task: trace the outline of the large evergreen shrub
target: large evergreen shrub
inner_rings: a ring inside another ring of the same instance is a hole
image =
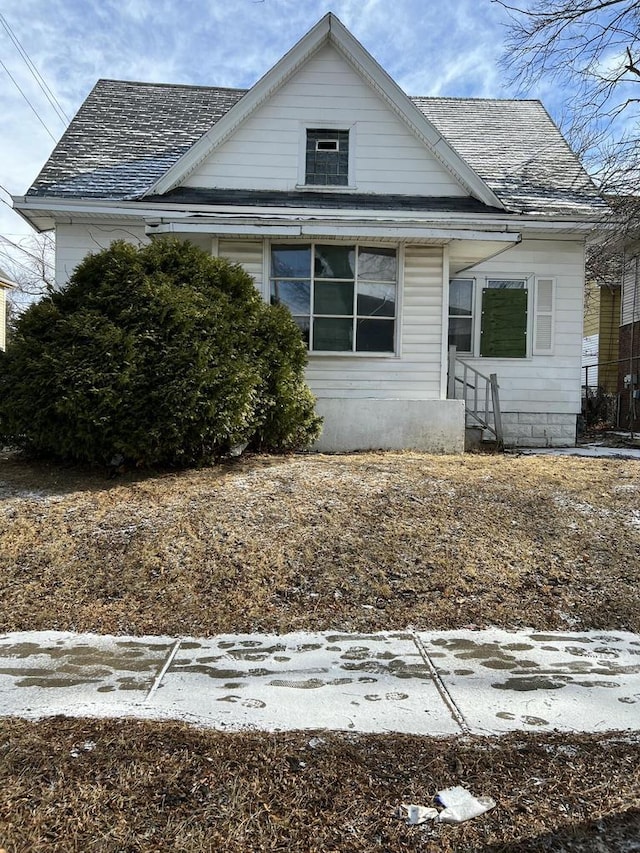
[[[313,398],[303,379],[306,352],[297,327],[286,310],[265,305],[251,279],[240,267],[212,257],[190,243],[166,239],[138,249],[122,241],[85,259],[76,269],[67,287],[31,306],[19,320],[11,346],[0,357],[0,434],[4,441],[56,458],[103,464],[120,457],[139,466],[208,464],[239,443],[250,443],[254,448],[280,451],[308,446],[319,434],[320,421],[314,413]]]

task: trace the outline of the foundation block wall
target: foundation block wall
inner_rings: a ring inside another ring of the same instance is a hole
[[[513,447],[551,447],[574,446],[576,442],[576,415],[570,414],[503,412],[502,419],[505,445]]]

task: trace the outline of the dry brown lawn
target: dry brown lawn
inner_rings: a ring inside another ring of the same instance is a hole
[[[339,853],[415,851],[507,853],[566,851],[585,853],[633,853],[640,838],[640,738],[622,734],[573,736],[516,734],[501,738],[441,739],[400,736],[322,734],[319,741],[311,733],[235,734],[195,730],[179,723],[72,720],[56,718],[39,722],[0,720],[0,844],[10,853],[50,853],[56,851],[111,853],[250,853],[254,851],[299,851],[303,853]],[[496,809],[463,825],[409,827],[396,814],[401,802],[431,804],[438,789],[458,784],[497,800]]]
[[[319,630],[449,629],[468,625],[531,626],[540,629],[590,628],[640,630],[640,463],[634,460],[488,455],[441,457],[411,453],[393,454],[369,453],[340,456],[251,457],[212,469],[110,479],[104,475],[25,462],[7,455],[0,460],[0,625],[3,630],[51,629],[140,634],[211,635],[221,632]]]
[[[640,463],[633,461],[501,456],[436,457],[409,453],[336,456],[251,457],[210,470],[118,478],[22,461],[9,455],[0,460],[0,630],[62,629],[116,633],[194,635],[261,630],[370,630],[498,625],[502,627],[640,629]],[[244,853],[270,851],[341,853],[415,851],[507,853],[630,853],[640,847],[640,740],[637,734],[515,734],[497,738],[425,738],[395,735],[366,735],[299,732],[274,734],[201,731],[179,723],[54,719],[37,722],[0,718],[0,849],[12,853]],[[437,790],[459,784],[498,801],[495,810],[462,826],[408,827],[396,812],[402,801],[430,805]]]

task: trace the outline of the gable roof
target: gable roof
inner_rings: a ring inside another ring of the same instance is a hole
[[[149,193],[163,193],[174,188],[183,180],[256,109],[284,84],[314,54],[325,44],[331,44],[423,143],[431,153],[456,179],[470,193],[486,204],[501,206],[499,199],[438,131],[385,71],[344,26],[333,13],[328,13],[271,68],[222,119],[218,122],[150,188]]]
[[[160,195],[178,184],[181,176],[190,171],[254,109],[320,46],[330,38],[403,118],[464,185],[487,205],[530,214],[581,216],[602,212],[606,207],[591,180],[539,101],[407,97],[333,15],[327,15],[250,90],[101,80],[94,87],[30,189],[27,196],[97,199],[135,199],[151,194]]]

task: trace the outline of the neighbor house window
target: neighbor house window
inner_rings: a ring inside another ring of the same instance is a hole
[[[311,351],[319,352],[354,352],[393,353],[395,349],[395,333],[397,310],[397,252],[395,248],[329,244],[285,244],[271,246],[271,303],[285,305],[290,311]]]
[[[349,130],[315,129],[306,129],[305,184],[310,185],[335,186],[348,186],[349,151]]]
[[[482,291],[480,346],[479,354],[484,357],[523,358],[527,356],[528,292],[526,279],[488,279]]]
[[[473,353],[473,315],[474,279],[455,279],[450,282],[449,299],[448,344],[456,346],[457,351],[463,353]]]

